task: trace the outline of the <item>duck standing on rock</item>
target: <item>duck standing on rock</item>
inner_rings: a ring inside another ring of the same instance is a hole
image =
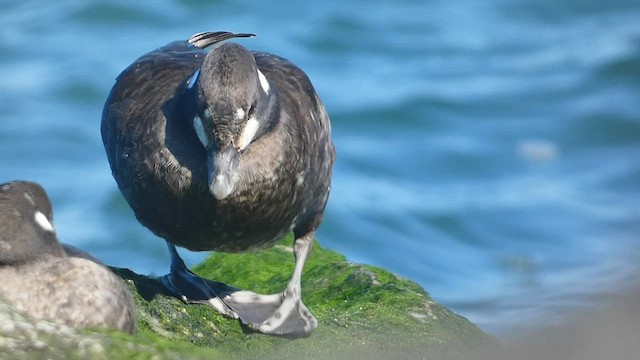
[[[92,256],[72,247],[68,247],[74,255],[68,254],[63,246],[58,242],[52,220],[52,208],[44,189],[36,183],[21,181],[0,184],[0,296],[18,309],[37,319],[44,319],[74,327],[103,327],[114,328],[130,333],[135,332],[136,323],[134,302],[132,296],[118,277],[102,265],[92,260]]]
[[[166,241],[171,254],[171,272],[162,278],[163,284],[176,296],[188,302],[206,302],[225,315],[239,319],[257,331],[268,334],[296,336],[308,334],[316,328],[317,322],[301,300],[301,274],[328,199],[335,152],[332,142],[329,116],[305,73],[286,59],[272,54],[250,51],[235,43],[220,43],[226,39],[255,36],[251,34],[223,32],[202,32],[185,41],[175,41],[142,56],[120,74],[105,104],[101,127],[103,140],[113,175],[121,191],[141,223]],[[201,278],[189,271],[175,249],[175,245],[196,251],[240,252],[272,245],[292,230],[294,234],[295,267],[291,278],[283,293],[264,295],[238,290],[221,283]],[[203,49],[214,46],[209,53]]]

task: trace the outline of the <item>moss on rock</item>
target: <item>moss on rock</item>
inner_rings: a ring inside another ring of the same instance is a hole
[[[0,331],[0,355],[17,354],[19,359],[31,355],[35,358],[82,358],[89,355],[93,358],[135,358],[139,359],[190,358],[318,358],[420,358],[455,353],[493,340],[471,323],[433,301],[419,285],[379,268],[351,263],[335,252],[323,249],[316,243],[305,267],[302,285],[304,302],[319,320],[319,327],[307,338],[293,340],[254,333],[235,320],[223,317],[207,305],[188,305],[166,294],[158,279],[137,274],[127,269],[113,269],[131,289],[137,304],[138,333],[132,336],[113,331],[72,330],[68,328],[41,333],[40,328],[51,329],[34,320],[27,328],[35,329],[27,342],[22,335],[14,338],[10,332]],[[192,270],[201,276],[223,282],[236,287],[262,293],[274,293],[284,290],[293,268],[292,240],[290,236],[271,249],[244,254],[214,254]],[[0,315],[8,313],[5,306],[0,308]],[[40,350],[32,352],[34,342]],[[56,339],[56,334],[60,335],[64,339]],[[10,318],[18,316],[10,312]]]
[[[293,358],[343,358],[347,356],[382,357],[386,354],[413,357],[446,352],[490,341],[490,338],[469,321],[433,301],[419,285],[379,268],[349,263],[342,255],[322,248],[317,242],[306,264],[302,279],[303,299],[307,307],[318,317],[319,327],[308,338],[292,340],[254,333],[244,327],[236,320],[225,318],[206,305],[188,305],[166,295],[158,281],[126,270],[116,270],[129,284],[135,295],[138,308],[139,331],[150,336],[161,336],[168,341],[189,342],[201,347],[214,349],[229,356],[274,358],[283,353]],[[288,237],[271,249],[242,254],[216,253],[194,268],[194,272],[206,278],[217,280],[239,288],[267,294],[283,291],[293,270],[292,238]]]

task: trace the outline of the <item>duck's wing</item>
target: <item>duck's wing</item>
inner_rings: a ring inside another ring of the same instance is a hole
[[[301,143],[305,145],[305,149],[309,154],[307,167],[314,170],[314,181],[305,182],[305,192],[307,199],[306,213],[299,216],[300,221],[295,225],[294,230],[296,236],[305,234],[316,229],[320,224],[327,199],[333,164],[335,160],[335,149],[331,139],[331,125],[329,116],[321,100],[306,73],[287,59],[272,54],[261,52],[252,52],[258,67],[265,76],[279,91],[281,103],[281,111],[286,114],[280,119],[288,119],[293,122],[290,126],[296,126],[300,128]]]
[[[290,61],[280,56],[262,52],[253,52],[257,66],[270,82],[276,86],[281,96],[282,108],[289,116],[299,122],[306,129],[313,129],[313,131],[303,132],[310,138],[304,139],[306,143],[325,147],[324,151],[317,151],[317,153],[328,156],[327,162],[332,164],[335,153],[330,139],[331,129],[329,116],[321,100],[306,73]]]
[[[103,109],[101,128],[102,138],[109,161],[114,172],[119,171],[119,159],[128,156],[128,147],[137,146],[134,136],[149,131],[161,131],[155,127],[164,127],[166,122],[165,107],[168,103],[175,105],[177,101],[171,102],[184,93],[189,79],[200,66],[206,54],[203,50],[191,44],[186,40],[170,43],[146,54],[137,59],[118,76]],[[186,109],[183,113],[194,110]]]

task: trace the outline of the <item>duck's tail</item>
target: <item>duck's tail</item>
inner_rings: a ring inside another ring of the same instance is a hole
[[[189,43],[197,47],[204,49],[208,47],[225,40],[233,38],[238,38],[253,37],[257,34],[245,33],[237,33],[221,31],[219,32],[203,32],[197,33],[191,36],[188,40]]]

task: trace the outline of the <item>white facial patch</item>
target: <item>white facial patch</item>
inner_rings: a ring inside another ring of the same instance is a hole
[[[237,120],[242,120],[244,119],[246,114],[244,110],[242,108],[238,108],[235,115]]]
[[[253,115],[246,123],[238,140],[237,144],[238,150],[244,150],[251,142],[254,138],[256,134],[259,127],[259,123]]]
[[[199,69],[195,71],[195,72],[189,79],[187,85],[188,88],[191,89],[193,88],[198,78],[200,73],[200,69]]]
[[[54,228],[52,224],[42,212],[36,210],[34,218],[36,222],[40,227],[46,231],[51,232],[55,232]]]
[[[270,89],[270,86],[268,81],[262,72],[258,69],[257,72],[261,86],[264,92],[268,94]]]
[[[193,126],[198,138],[205,148],[208,148],[209,142],[208,136],[207,136],[201,119],[199,116],[195,116],[193,120]]]

